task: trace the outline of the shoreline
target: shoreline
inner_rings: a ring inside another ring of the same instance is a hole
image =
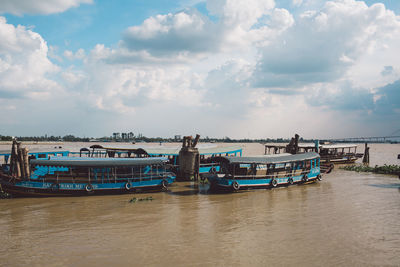
[[[64,144],[64,142],[63,141],[19,141],[22,145],[26,144],[27,145],[36,145],[34,144],[41,145],[60,144]],[[12,141],[0,141],[0,145],[12,145]]]

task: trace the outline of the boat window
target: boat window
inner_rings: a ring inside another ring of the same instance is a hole
[[[266,175],[267,173],[267,166],[264,164],[257,164],[256,166],[256,170],[255,174],[259,176],[262,175]]]
[[[275,166],[275,168],[285,168],[285,163],[277,163]]]
[[[256,167],[257,170],[266,170],[267,168],[267,166],[263,164],[257,164]]]
[[[235,175],[247,175],[248,169],[249,166],[250,168],[250,164],[234,164],[234,171]],[[242,167],[243,166],[245,167]]]
[[[300,162],[296,162],[295,165],[295,169],[302,169],[303,167],[303,162],[302,161]]]
[[[311,166],[311,163],[308,159],[305,163],[305,167],[308,171],[309,170]]]

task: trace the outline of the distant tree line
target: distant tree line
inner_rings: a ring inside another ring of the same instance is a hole
[[[0,141],[12,141],[14,137],[15,138],[19,141],[36,141],[40,142],[47,141],[51,141],[55,142],[57,141],[78,142],[87,142],[91,139],[86,137],[83,138],[79,137],[75,137],[74,135],[56,136],[46,136],[48,135],[42,136],[6,136],[0,135]]]
[[[119,141],[124,142],[128,141],[137,142],[180,142],[183,140],[179,137],[175,136],[174,138],[154,137],[147,137],[141,134],[134,136],[130,133],[129,139],[116,138],[115,133],[113,136],[97,138],[85,137],[78,137],[70,134],[63,136],[46,136],[48,135],[40,136],[10,136],[0,135],[0,141],[12,141],[13,137],[20,141],[35,141],[39,142],[50,141],[57,142],[55,141],[76,142],[87,142],[91,141],[104,142]],[[269,138],[263,139],[251,139],[247,138],[243,139],[233,139],[228,137],[218,138],[214,138],[206,136],[206,137],[200,139],[201,142],[236,143],[269,142],[287,143],[291,140],[281,138],[273,139]],[[300,140],[303,141],[302,137]]]
[[[41,142],[50,141],[54,142],[58,141],[71,142],[87,142],[91,141],[102,142],[110,142],[114,141],[119,142],[181,142],[182,140],[181,136],[177,134],[174,138],[156,137],[147,137],[139,133],[136,137],[133,133],[128,133],[125,135],[113,133],[113,136],[107,136],[99,138],[85,137],[78,137],[71,134],[63,136],[46,136],[48,135],[40,136],[12,136],[0,135],[0,141],[12,141],[13,137],[20,141],[34,141]],[[234,139],[229,137],[217,138],[211,137],[205,136],[207,137],[200,138],[200,142],[211,143],[280,143],[287,143],[291,142],[289,138],[269,138],[249,139],[251,138]],[[305,143],[303,142],[312,143],[316,140],[314,139],[306,139],[300,138],[298,142]],[[320,143],[329,142],[329,140],[323,140],[319,139]],[[352,141],[352,143],[364,143],[364,141]],[[349,142],[337,141],[336,143],[347,143]]]

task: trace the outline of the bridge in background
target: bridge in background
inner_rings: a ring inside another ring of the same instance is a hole
[[[400,142],[400,135],[393,135],[389,136],[369,137],[357,137],[347,138],[329,139],[323,141],[343,142],[375,142],[379,143],[394,142]]]
[[[341,138],[332,139],[320,140],[322,141],[341,142],[345,143],[350,142],[365,142],[380,143],[393,142],[397,143],[398,141],[400,144],[400,129],[399,129],[387,136],[365,137],[361,137]]]

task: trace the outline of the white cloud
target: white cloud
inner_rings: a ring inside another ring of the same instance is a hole
[[[93,2],[93,0],[42,0],[38,1],[24,0],[2,0],[0,6],[0,13],[10,13],[15,15],[32,14],[48,14],[59,13],[63,12],[72,7],[77,7],[81,4],[89,4]]]
[[[194,10],[186,10],[175,14],[159,15],[146,19],[142,25],[128,28],[124,35],[122,46],[126,47],[130,50],[145,50],[157,56],[172,53],[192,52],[199,53],[211,51],[216,51],[219,49],[220,39],[214,24],[198,12]]]
[[[260,87],[293,86],[301,86],[308,83],[321,82],[330,82],[343,78],[348,70],[358,62],[365,54],[373,54],[381,47],[388,43],[400,33],[400,20],[392,11],[388,10],[381,4],[376,4],[369,7],[363,2],[348,0],[328,1],[321,11],[308,11],[299,16],[294,26],[282,33],[277,41],[265,47],[262,51],[262,56],[255,75],[255,85]]]
[[[211,0],[207,2],[207,7],[211,13],[220,17],[224,25],[229,28],[238,26],[245,30],[249,30],[253,25],[257,23],[260,18],[268,14],[270,10],[274,9],[275,4],[273,0],[250,0],[246,1],[236,0]]]
[[[84,73],[71,71],[64,71],[61,75],[63,79],[67,84],[67,86],[73,89],[77,88],[81,89],[80,87],[81,83],[86,77]]]
[[[211,13],[219,17],[217,21],[212,21],[194,9],[187,9],[173,14],[159,15],[148,18],[141,25],[128,28],[119,47],[132,51],[144,51],[156,57],[174,57],[178,55],[182,58],[194,59],[192,57],[204,58],[211,54],[224,53],[230,53],[234,51],[252,49],[252,45],[256,43],[264,43],[268,42],[293,25],[294,21],[290,13],[284,9],[274,9],[274,0],[251,0],[250,3],[236,0],[207,1],[207,6]]]
[[[198,113],[203,119],[213,117],[243,125],[259,128],[253,115],[270,114],[264,118],[266,123],[272,124],[298,116],[298,109],[311,116],[320,109],[319,124],[325,118],[332,116],[328,111],[334,109],[337,114],[341,110],[374,111],[374,99],[378,99],[372,88],[359,87],[353,79],[352,72],[366,54],[373,55],[386,44],[397,50],[390,42],[396,35],[398,18],[380,4],[369,7],[362,2],[348,0],[327,2],[321,11],[307,11],[295,18],[285,9],[274,8],[273,2],[254,2],[254,6],[244,6],[234,1],[215,1],[207,5],[211,12],[219,17],[217,21],[211,21],[195,10],[185,10],[175,14],[159,15],[147,19],[139,26],[129,27],[118,47],[112,49],[98,44],[90,53],[85,66],[87,73],[85,90],[79,95],[95,109],[109,112],[116,111],[136,117],[150,109],[156,112],[165,112],[176,118],[183,118],[176,109],[190,110]],[[340,102],[335,109],[327,102],[333,99]],[[380,73],[387,64],[380,67],[376,74],[381,77]],[[355,106],[352,98],[357,98],[361,101]],[[266,91],[253,87],[269,87]],[[312,106],[309,101],[322,103]],[[307,120],[300,120],[297,128]],[[346,89],[352,92],[346,98]],[[285,107],[290,102],[293,108]],[[392,61],[390,66],[398,67]],[[254,11],[254,16],[246,17]]]
[[[112,111],[113,112],[134,113],[138,107],[168,103],[184,107],[189,106],[197,106],[202,105],[203,92],[202,79],[197,74],[192,72],[189,67],[183,67],[179,65],[131,64],[109,64],[108,58],[112,57],[116,53],[120,53],[98,44],[91,52],[85,65],[85,69],[87,74],[87,80],[80,93],[82,97],[86,98],[89,105],[96,109]]]
[[[353,132],[371,130],[371,121],[389,117],[394,121],[399,118],[396,112],[399,108],[396,103],[400,64],[399,17],[380,4],[368,6],[363,2],[348,0],[327,1],[321,9],[309,10],[294,16],[287,9],[275,8],[274,1],[249,1],[220,0],[207,2],[207,8],[214,17],[210,18],[194,9],[185,9],[179,12],[152,16],[139,25],[129,27],[123,34],[122,40],[113,46],[97,45],[91,50],[64,51],[63,58],[69,65],[56,75],[65,90],[60,90],[58,84],[50,78],[58,69],[48,58],[47,44],[40,35],[23,27],[0,23],[0,37],[6,41],[0,44],[0,111],[19,107],[20,95],[41,98],[46,97],[62,102],[59,107],[49,103],[49,107],[66,111],[71,109],[66,120],[79,121],[81,128],[91,124],[91,135],[107,134],[112,129],[143,129],[144,134],[174,135],[178,133],[198,131],[202,134],[211,136],[250,137],[290,136],[307,126],[302,135],[327,137],[326,133],[343,136],[343,128]],[[301,10],[316,5],[314,0],[296,1]],[[55,115],[45,114],[50,121],[55,121]],[[5,103],[6,96],[14,101]],[[52,90],[59,90],[60,94],[54,95]]]
[[[47,92],[58,88],[58,84],[47,77],[48,74],[55,73],[60,69],[50,61],[48,57],[48,47],[46,43],[40,35],[22,26],[15,26],[8,24],[4,17],[0,17],[0,49],[0,97],[7,98],[32,97],[35,98],[48,95]]]
[[[64,57],[70,60],[81,60],[85,58],[85,53],[84,49],[80,48],[74,54],[73,52],[69,50],[65,50],[64,53]]]

